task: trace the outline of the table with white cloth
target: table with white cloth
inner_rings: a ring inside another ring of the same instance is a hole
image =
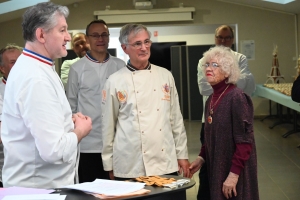
[[[256,96],[265,98],[284,106],[293,110],[293,130],[289,131],[281,136],[285,138],[291,134],[295,133],[300,132],[300,129],[298,128],[297,121],[297,112],[300,112],[300,108],[299,103],[295,102],[291,99],[291,96],[289,96],[273,89],[269,88],[266,87],[261,84],[258,84],[257,83],[255,92],[253,96]],[[270,108],[271,110],[271,105]]]

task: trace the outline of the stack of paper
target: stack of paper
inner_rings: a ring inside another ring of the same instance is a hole
[[[65,199],[65,195],[53,194],[49,194],[51,193],[55,191],[56,190],[50,190],[33,188],[17,187],[11,187],[7,188],[1,188],[0,191],[0,200],[36,200],[40,199],[55,200],[63,200]]]
[[[80,190],[88,193],[105,195],[108,196],[117,196],[124,195],[126,194],[135,192],[140,190],[144,188],[145,184],[146,183],[128,182],[121,181],[107,180],[101,179],[97,179],[93,182],[89,182],[73,185],[69,185],[62,188],[64,188]]]
[[[66,196],[67,195],[53,194],[39,194],[35,195],[10,195],[6,196],[1,200],[65,200]]]

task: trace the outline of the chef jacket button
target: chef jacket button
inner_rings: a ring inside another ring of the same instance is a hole
[[[163,152],[163,149],[162,150]]]
[[[146,152],[147,151],[144,151],[144,155]]]
[[[150,72],[151,74],[151,69]]]
[[[141,113],[141,111],[138,112]]]
[[[156,89],[153,90],[156,91]]]
[[[156,110],[159,111],[159,109]]]
[[[161,132],[161,129],[160,130]]]
[[[141,132],[144,133],[144,131]]]
[[[137,93],[139,93],[138,90]]]
[[[134,71],[133,74],[134,75],[135,75]]]

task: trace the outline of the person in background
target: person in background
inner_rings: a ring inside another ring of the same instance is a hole
[[[55,70],[54,59],[60,58],[67,55],[66,46],[67,42],[71,39],[67,30],[68,26],[66,21],[69,11],[67,7],[54,4],[51,2],[36,4],[25,11],[22,22],[23,36],[25,43],[25,48],[10,72],[5,91],[2,118],[1,136],[4,148],[4,163],[2,177],[4,187],[10,187],[14,186],[34,188],[57,188],[67,185],[74,184],[74,180],[77,160],[77,145],[91,130],[92,123],[90,118],[79,113],[74,114],[73,116],[60,78]]]
[[[238,61],[239,67],[243,75],[236,83],[237,87],[241,88],[244,92],[250,96],[255,90],[255,83],[254,78],[248,67],[248,64],[246,56],[237,52],[231,50],[231,53],[235,56]],[[202,126],[200,134],[200,139],[202,146],[204,143],[204,133],[205,123],[204,117],[205,103],[209,95],[213,94],[213,89],[207,81],[206,77],[203,73],[202,67],[203,63],[203,59],[200,59],[198,66],[198,84],[200,93],[203,97],[203,109],[202,122]],[[222,46],[231,48],[233,44],[234,38],[234,31],[230,26],[226,25],[220,25],[215,31],[215,46]],[[199,172],[199,183],[200,181],[197,198],[199,200],[210,200],[209,186],[207,174],[207,168],[205,162]]]
[[[71,42],[72,48],[72,49],[76,54],[78,57],[71,60],[65,60],[62,65],[61,68],[61,79],[65,88],[67,84],[69,71],[70,70],[70,66],[73,64],[85,55],[90,49],[90,47],[86,40],[86,37],[84,33],[76,33],[72,38]]]
[[[300,76],[298,76],[296,80],[293,83],[291,93],[291,97],[293,101],[300,103]]]
[[[0,50],[0,71],[3,75],[2,80],[0,83],[0,130],[1,128],[1,119],[2,115],[3,101],[6,83],[9,73],[11,69],[22,52],[22,47],[20,47],[14,44],[7,44],[5,47]],[[2,178],[2,170],[4,159],[3,149],[3,145],[0,136],[0,187],[3,187]]]
[[[253,128],[253,105],[250,97],[242,90],[235,86],[241,75],[236,56],[232,53],[230,48],[222,46],[217,46],[204,53],[202,60],[203,65],[202,69],[207,81],[213,87],[213,92],[206,101],[205,110],[205,127],[204,134],[205,142],[202,146],[200,153],[197,159],[191,164],[190,169],[193,175],[206,162],[207,168],[210,192],[210,198],[213,200],[231,199],[242,200],[259,200],[257,176],[257,160],[255,142]]]
[[[125,68],[123,68],[109,77],[102,93],[102,114],[103,151],[102,155],[104,170],[109,171],[111,179],[135,178],[140,176],[163,175],[167,174],[176,175],[179,170],[185,177],[190,177],[189,168],[186,133],[182,117],[180,110],[178,96],[173,76],[167,69],[149,63],[151,40],[150,41],[151,34],[145,26],[140,24],[127,24],[121,28],[119,39],[122,49],[130,58]]]
[[[91,50],[82,58],[71,66],[69,74],[69,79],[67,85],[67,97],[73,113],[80,112],[91,117],[93,125],[93,129],[89,135],[81,141],[80,146],[79,175],[79,183],[93,181],[97,178],[104,179],[109,179],[108,173],[103,170],[102,157],[101,158],[102,146],[101,115],[102,115],[101,102],[103,95],[102,90],[106,81],[109,76],[125,66],[125,62],[120,59],[112,56],[107,52],[109,41],[109,31],[106,23],[102,20],[95,20],[87,25],[86,30],[87,41],[90,45]]]

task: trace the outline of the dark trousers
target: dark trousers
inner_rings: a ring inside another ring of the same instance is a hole
[[[208,176],[207,167],[206,163],[204,163],[200,170],[199,175],[199,187],[197,196],[197,200],[210,200],[210,196],[209,181]],[[202,123],[202,126],[200,134],[200,139],[202,146],[204,143],[204,123]]]
[[[79,183],[87,182],[91,182],[98,178],[99,179],[109,179],[109,175],[107,171],[104,171],[102,162],[102,158],[101,153],[80,153],[79,166],[78,171],[79,179]]]

